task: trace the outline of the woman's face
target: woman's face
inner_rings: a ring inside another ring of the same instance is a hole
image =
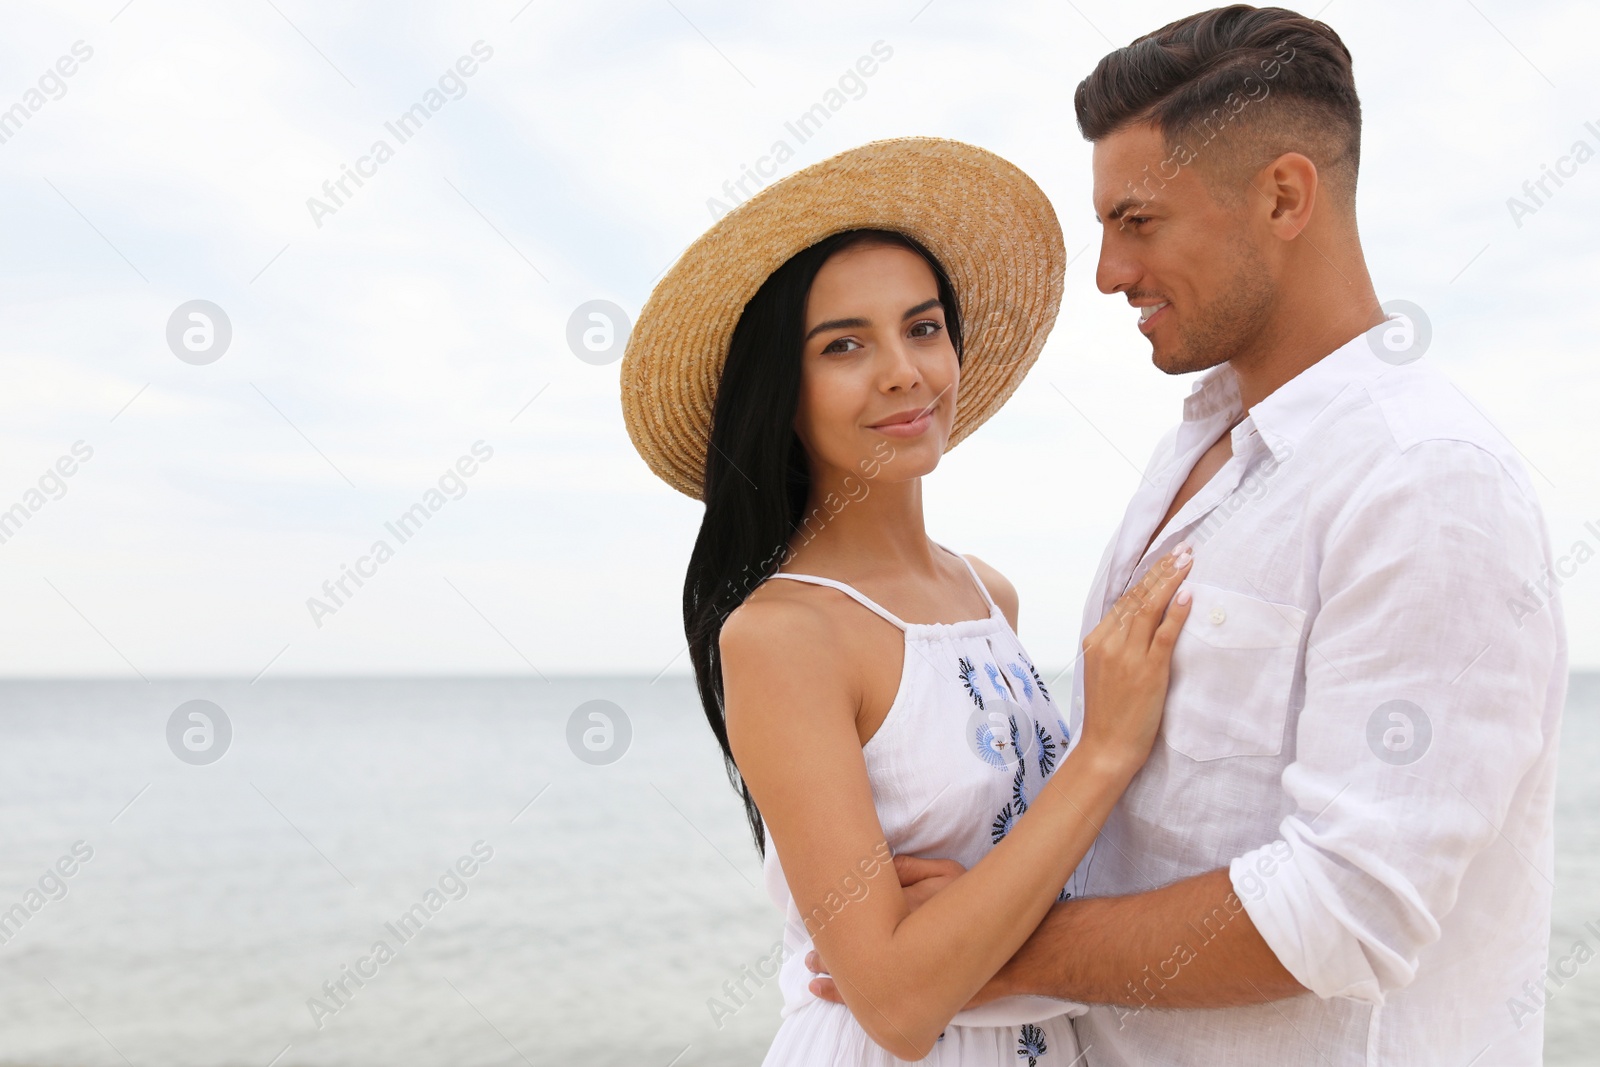
[[[918,477],[935,469],[952,432],[960,367],[948,333],[935,275],[921,255],[901,246],[865,244],[853,246],[831,256],[816,274],[806,302],[800,395],[794,427],[810,458],[814,479],[886,477],[894,481]]]

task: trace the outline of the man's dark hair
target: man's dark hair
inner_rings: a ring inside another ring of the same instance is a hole
[[[1156,125],[1180,165],[1192,159],[1221,162],[1223,170],[1252,172],[1285,152],[1296,151],[1309,157],[1347,206],[1352,206],[1359,159],[1360,105],[1353,79],[1351,54],[1329,26],[1286,9],[1231,5],[1182,18],[1105,56],[1076,89],[1074,101],[1079,129],[1091,143],[1134,125]],[[1210,142],[1222,133],[1230,134],[1214,147]]]

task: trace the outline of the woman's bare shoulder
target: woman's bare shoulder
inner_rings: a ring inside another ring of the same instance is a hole
[[[724,666],[739,663],[769,667],[782,664],[815,665],[835,651],[837,626],[832,606],[816,595],[817,589],[794,582],[780,580],[761,583],[724,621],[720,637],[720,649]]]
[[[782,580],[761,586],[724,620],[719,645],[728,737],[739,765],[757,778],[764,777],[765,754],[794,752],[836,734],[854,737],[856,676],[834,607],[815,594],[822,591]]]

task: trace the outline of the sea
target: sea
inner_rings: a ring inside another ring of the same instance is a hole
[[[0,680],[0,1065],[7,1067],[338,1067],[476,1065],[679,1067],[758,1064],[779,1022],[777,985],[749,977],[780,939],[780,920],[764,893],[757,853],[688,679],[650,678],[52,681]],[[1600,673],[1573,675],[1560,760],[1552,962],[1571,955],[1577,941],[1600,949]],[[1594,1064],[1600,1039],[1600,962],[1582,964],[1527,1024],[1544,1026],[1549,1065]]]

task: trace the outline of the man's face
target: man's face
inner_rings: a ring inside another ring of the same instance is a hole
[[[1103,230],[1096,282],[1102,292],[1123,294],[1145,317],[1136,327],[1151,341],[1154,365],[1171,375],[1214,367],[1247,348],[1268,321],[1279,288],[1263,252],[1268,239],[1257,192],[1244,183],[1238,205],[1226,196],[1219,200],[1198,169],[1219,162],[1203,143],[1170,149],[1156,126],[1138,126],[1116,132],[1095,143],[1093,152],[1094,208]]]

